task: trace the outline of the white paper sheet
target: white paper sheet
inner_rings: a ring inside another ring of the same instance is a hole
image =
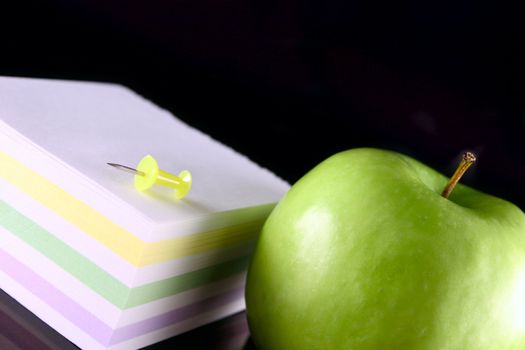
[[[0,77],[0,119],[19,135],[62,162],[75,173],[88,179],[101,191],[105,191],[118,198],[135,209],[155,224],[165,225],[171,223],[197,220],[211,214],[269,203],[277,202],[288,189],[288,184],[229,148],[213,140],[208,136],[182,122],[166,111],[158,107],[124,87],[108,84]],[[193,175],[193,188],[186,200],[178,201],[168,194],[168,190],[157,188],[144,194],[139,193],[132,188],[132,175],[120,172],[106,165],[105,162],[115,162],[134,167],[146,153],[153,155],[163,170],[175,173],[187,168]]]

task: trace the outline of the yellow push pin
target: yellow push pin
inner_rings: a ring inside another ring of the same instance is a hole
[[[140,191],[143,191],[151,187],[155,184],[169,187],[175,189],[175,197],[179,199],[184,198],[190,190],[192,182],[191,172],[185,170],[181,171],[178,176],[169,173],[159,169],[157,162],[151,155],[147,155],[141,160],[136,169],[123,165],[112,163],[107,163],[107,164],[124,171],[135,174],[134,181],[135,188]]]

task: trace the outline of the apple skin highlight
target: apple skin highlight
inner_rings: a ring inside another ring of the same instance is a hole
[[[253,340],[259,350],[310,350],[317,349],[386,350],[525,350],[525,214],[511,203],[458,184],[447,199],[440,195],[448,178],[414,159],[391,151],[362,148],[338,153],[318,165],[297,182],[274,209],[264,226],[250,264],[246,287],[247,316]]]

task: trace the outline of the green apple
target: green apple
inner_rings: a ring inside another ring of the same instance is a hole
[[[247,317],[255,346],[261,350],[525,350],[525,215],[516,205],[458,184],[447,199],[441,193],[447,182],[446,177],[412,158],[393,152],[374,149],[354,149],[334,155],[317,166],[296,183],[274,209],[264,226],[249,267],[246,288]]]

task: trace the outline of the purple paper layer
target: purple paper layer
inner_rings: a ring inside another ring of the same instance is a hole
[[[42,278],[6,252],[0,249],[0,269],[37,297],[55,310],[95,340],[105,346],[113,345],[178,323],[196,316],[204,312],[208,312],[216,308],[239,299],[243,296],[244,288],[238,288],[200,301],[139,322],[116,329],[111,328],[48,282]]]
[[[109,341],[113,332],[111,328],[101,321],[88,311],[79,305],[59,290],[17,260],[1,249],[0,250],[0,269],[41,300],[54,309],[64,317],[102,344],[107,344]]]

